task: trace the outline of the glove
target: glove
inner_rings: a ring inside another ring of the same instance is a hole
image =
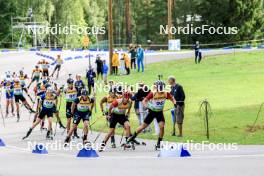
[[[106,115],[105,111],[102,111],[102,115],[105,116]]]

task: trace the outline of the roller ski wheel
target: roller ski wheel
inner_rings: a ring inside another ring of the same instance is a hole
[[[20,115],[18,113],[17,118],[17,122],[21,121],[20,120]]]

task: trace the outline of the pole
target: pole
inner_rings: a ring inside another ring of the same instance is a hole
[[[109,49],[109,62],[110,74],[112,74],[112,64],[113,48],[113,26],[112,11],[112,0],[108,0],[108,33]]]
[[[206,100],[205,105],[205,116],[206,120],[205,118],[206,122],[206,134],[208,140],[209,138],[209,126],[208,113],[208,103]]]
[[[171,29],[172,25],[172,0],[167,0],[168,12],[167,11],[168,15],[168,42],[171,38],[172,39]]]

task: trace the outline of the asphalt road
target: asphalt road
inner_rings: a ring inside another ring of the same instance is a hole
[[[6,147],[0,147],[0,176],[43,175],[96,175],[100,176],[123,175],[127,176],[144,175],[149,176],[164,175],[169,176],[182,175],[186,176],[191,175],[212,176],[210,175],[220,176],[225,175],[229,176],[239,175],[258,176],[263,175],[264,167],[264,146],[245,145],[238,145],[235,149],[222,151],[224,150],[209,149],[208,145],[202,150],[188,148],[192,156],[184,158],[180,157],[157,157],[159,152],[154,150],[155,141],[145,140],[147,146],[136,146],[136,150],[123,150],[119,143],[121,137],[117,136],[117,148],[113,149],[108,146],[105,152],[99,153],[99,158],[77,158],[78,149],[74,148],[68,151],[60,150],[48,149],[49,154],[31,154],[32,149],[28,146],[30,142],[43,143],[47,146],[51,144],[61,144],[65,136],[62,129],[57,128],[57,134],[53,141],[45,141],[45,132],[41,132],[38,126],[33,132],[31,136],[23,142],[21,139],[31,125],[30,115],[23,107],[21,120],[18,124],[15,117],[9,117],[5,119],[5,129],[0,122],[0,138],[6,143]],[[23,67],[27,73],[31,72],[32,68],[40,58],[33,52],[22,52],[20,53],[0,54],[0,72],[1,76],[7,70],[17,71]],[[59,81],[62,84],[65,80],[69,71],[72,73],[84,73],[88,65],[86,60],[66,62]],[[182,53],[164,53],[159,55],[155,54],[147,56],[147,63],[156,62],[167,60],[189,58],[193,56],[193,52],[184,52]],[[225,54],[233,51],[227,50],[221,51],[206,51],[204,55]],[[92,131],[89,135],[90,142],[94,140],[98,133]],[[103,133],[97,141],[98,143],[102,141]],[[2,97],[2,106],[5,100]],[[3,105],[2,111],[6,108]],[[81,140],[76,140],[76,142],[81,142]],[[55,123],[53,128],[55,129]],[[56,55],[56,53],[51,54]]]

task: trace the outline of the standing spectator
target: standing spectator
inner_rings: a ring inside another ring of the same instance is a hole
[[[126,74],[129,75],[130,73],[130,62],[129,57],[127,53],[123,53],[124,62],[125,64]]]
[[[176,81],[175,77],[171,76],[168,78],[168,82],[170,86],[171,84],[171,94],[174,98],[176,101],[175,109],[173,109],[171,110],[172,116],[173,126],[173,130],[172,135],[175,136],[175,125],[177,122],[179,133],[178,137],[182,137],[183,135],[182,131],[184,116],[184,108],[185,94],[183,88],[180,84],[176,83]]]
[[[74,86],[77,91],[77,96],[81,96],[81,90],[85,88],[85,85],[81,79],[81,75],[79,74],[76,75],[76,80]]]
[[[103,76],[104,84],[107,85],[107,79],[108,69],[109,69],[107,65],[105,60],[103,60]]]
[[[134,69],[136,69],[136,65],[137,53],[137,48],[131,44],[130,43],[129,52],[131,55],[131,68],[132,70],[134,66]]]
[[[200,46],[199,41],[196,41],[196,43],[194,47],[195,53],[195,63],[197,64],[201,62],[202,56],[200,49]]]
[[[115,75],[118,75],[118,67],[120,66],[119,55],[116,49],[113,54],[112,60],[112,64],[113,72]]]
[[[140,70],[140,66],[142,70],[143,73],[144,71],[144,51],[142,47],[141,46],[141,45],[138,46],[137,55],[137,59],[138,73]]]
[[[101,79],[104,79],[102,78],[103,74],[103,62],[100,57],[101,56],[97,55],[95,63],[96,63],[97,69],[97,80],[98,80],[100,75],[101,75]]]
[[[93,88],[93,92],[94,90],[94,79],[96,76],[96,74],[91,66],[90,65],[89,69],[86,74],[86,78],[88,82],[88,94],[90,95]]]

